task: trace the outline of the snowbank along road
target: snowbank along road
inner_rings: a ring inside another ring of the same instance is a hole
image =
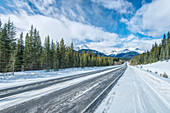
[[[124,74],[117,83],[107,96],[98,107],[95,111],[95,113],[170,113],[170,83],[168,79],[167,78],[159,77],[161,75],[156,75],[156,74],[145,71],[139,68],[136,68],[132,66],[128,66]]]
[[[48,113],[54,112],[68,113],[66,112],[72,113],[89,112],[93,112],[112,88],[125,71],[127,67],[125,63],[123,65],[112,68],[104,69],[102,70],[85,73],[72,76],[64,77],[51,80],[43,81],[36,83],[29,84],[0,90],[0,112],[5,113],[31,113],[35,112],[40,113]]]

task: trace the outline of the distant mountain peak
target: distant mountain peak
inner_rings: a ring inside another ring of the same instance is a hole
[[[91,49],[85,44],[81,45],[79,45],[75,47],[75,50],[87,49]]]
[[[85,44],[81,46],[81,49],[91,49],[86,45]]]
[[[143,53],[145,51],[140,50],[142,49],[129,47],[125,48],[114,48],[106,49],[98,50],[88,47],[88,45],[84,44],[82,45],[78,45],[76,50],[84,51],[88,52],[86,51],[92,52],[96,54],[107,56],[112,57],[116,57],[126,59],[130,59],[139,54]]]
[[[138,48],[134,49],[137,50],[141,50]]]

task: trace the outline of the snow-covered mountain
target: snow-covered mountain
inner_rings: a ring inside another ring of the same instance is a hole
[[[114,49],[110,51],[110,50],[105,51],[107,50],[103,50],[103,53],[107,55],[115,55],[123,53],[127,53],[132,51],[136,52],[140,54],[144,52],[145,51],[140,50],[142,49],[137,48],[133,48],[127,47],[129,48],[112,48]]]
[[[100,57],[102,55],[112,57],[116,57],[126,59],[130,59],[139,54],[143,53],[145,51],[140,50],[142,49],[136,48],[129,48],[131,47],[125,48],[112,48],[105,50],[106,49],[98,50],[92,49],[86,45],[85,44],[83,45],[78,45],[75,49],[76,51],[80,50],[80,52],[83,51],[87,52],[87,51],[96,53],[98,55],[99,53]]]
[[[75,47],[76,52],[77,51],[83,49],[90,49],[87,45],[83,44],[85,45],[79,45]]]

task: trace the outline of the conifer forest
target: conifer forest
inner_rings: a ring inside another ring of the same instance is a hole
[[[28,33],[27,32],[25,37],[23,33],[19,34],[21,36],[16,38],[16,29],[13,23],[9,19],[8,23],[2,24],[0,21],[0,72],[4,72],[2,73],[9,72],[21,71],[30,70],[56,70],[65,68],[76,67],[80,67],[101,66],[107,66],[116,64],[120,64],[124,61],[123,60],[116,58],[112,57],[108,57],[97,55],[94,53],[88,51],[88,52],[83,51],[81,54],[79,51],[74,50],[73,42],[72,41],[70,46],[66,46],[64,42],[64,41],[63,37],[60,42],[54,42],[52,39],[51,41],[49,36],[48,35],[45,39],[44,43],[43,45],[40,37],[39,32],[35,27],[34,29],[33,25],[32,25]]]
[[[163,38],[160,44],[155,43],[152,47],[150,51],[145,52],[142,54],[135,56],[131,61],[131,63],[132,65],[145,64],[151,63],[159,61],[168,60],[170,59],[170,32],[168,32],[167,35],[165,34],[164,33]]]

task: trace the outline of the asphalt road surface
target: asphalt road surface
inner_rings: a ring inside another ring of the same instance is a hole
[[[91,78],[70,86],[51,93],[37,98],[33,99],[5,109],[1,110],[0,113],[82,113],[80,112],[92,113],[113,87],[121,76],[122,76],[125,71],[127,67],[126,64],[125,64],[118,67],[114,70],[104,74],[102,74],[93,78]],[[92,72],[75,75],[73,76],[60,78],[41,82],[11,88],[2,90],[0,90],[0,99],[6,97],[33,90],[36,90],[49,87],[52,85],[57,84],[74,79],[81,78],[79,77],[89,76],[93,74],[102,72],[113,69],[114,68],[110,68],[108,69],[100,70]]]

